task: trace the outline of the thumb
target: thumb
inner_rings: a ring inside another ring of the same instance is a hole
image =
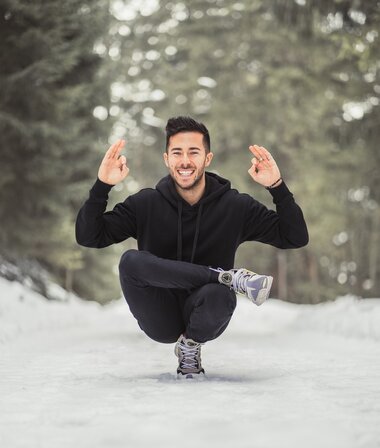
[[[121,172],[124,178],[125,177],[127,176],[129,172],[129,168],[127,167],[126,163],[123,163],[121,167]]]
[[[257,173],[258,172],[258,168],[259,162],[257,158],[255,157],[254,156],[251,160],[252,165],[252,169],[254,173]]]
[[[118,158],[120,159],[118,159],[120,164],[122,165],[126,165],[126,157],[123,155]]]

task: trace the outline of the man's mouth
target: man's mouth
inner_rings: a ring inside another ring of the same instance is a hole
[[[186,178],[192,176],[194,174],[195,170],[185,169],[179,169],[181,170],[177,170],[177,172],[181,177]]]

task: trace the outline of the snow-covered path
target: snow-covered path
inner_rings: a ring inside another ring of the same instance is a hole
[[[0,446],[8,448],[24,447],[43,448],[76,446],[80,448],[157,447],[229,447],[266,448],[285,447],[380,448],[380,299],[358,302],[352,298],[343,298],[334,303],[315,307],[293,305],[271,300],[259,308],[241,298],[230,326],[222,337],[205,345],[202,354],[208,380],[203,382],[177,381],[174,374],[176,363],[172,345],[157,344],[142,335],[123,301],[104,308],[72,299],[67,303],[44,302],[37,294],[25,292],[20,285],[0,281]]]

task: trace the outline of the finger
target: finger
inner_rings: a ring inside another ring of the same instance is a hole
[[[260,162],[262,162],[264,159],[263,154],[261,150],[261,147],[257,145],[253,145],[249,147],[251,151],[258,160]]]
[[[255,156],[257,156],[257,151],[258,145],[251,145],[250,144],[249,149]]]
[[[126,164],[123,164],[121,169],[122,175],[123,173],[124,178],[128,175],[129,171],[129,169]]]
[[[251,151],[255,158],[257,158],[259,161],[261,157],[258,151],[258,146],[256,145],[252,145],[250,146],[249,147],[250,151]]]
[[[272,157],[269,151],[264,147],[260,147],[261,151],[265,157],[268,161],[272,159]]]
[[[125,144],[125,140],[120,139],[117,143],[112,152],[110,158],[117,159],[121,150],[122,150]]]
[[[252,167],[248,170],[248,173],[252,176],[250,177],[254,177],[256,173],[255,169]]]
[[[115,150],[115,149],[119,143],[119,141],[116,141],[115,143],[111,145],[109,149],[107,151],[104,157],[104,160],[113,158],[112,157],[112,155]]]
[[[252,165],[255,167],[260,163],[258,159],[255,157],[254,156],[251,160]]]
[[[111,147],[107,155],[107,158],[110,159],[114,159],[118,153],[118,150],[120,146],[121,145],[123,140],[119,139]]]
[[[255,179],[256,179],[258,172],[257,167],[256,169],[253,165],[248,171],[248,172],[254,180]]]
[[[259,146],[257,146],[257,152],[259,155],[260,156],[259,161],[262,162],[266,162],[267,160],[266,154],[263,151],[263,147]]]
[[[263,147],[260,147],[260,152],[264,160],[264,164],[267,168],[271,168],[273,165],[273,159],[267,149]]]
[[[126,165],[127,161],[125,156],[124,155],[120,155],[122,156],[119,156],[118,160],[120,164],[119,166]]]
[[[269,152],[263,147],[261,146],[257,146],[257,151],[260,156],[259,160],[261,161],[263,167],[268,168],[268,169],[271,168],[271,161],[268,157]]]
[[[276,162],[269,152],[267,150],[263,152],[266,154],[267,159],[266,164],[267,162],[268,169],[273,170],[278,170],[278,166],[277,166]]]
[[[259,146],[257,145],[253,145],[249,147],[249,148],[254,155],[258,162],[258,164],[262,164],[260,166],[268,166],[266,165],[265,165],[266,159],[266,158],[262,152],[261,151]]]
[[[251,169],[256,173],[258,173],[259,169],[258,167],[259,163],[260,163],[256,157],[253,157],[251,160],[252,165]]]
[[[272,167],[276,165],[276,163],[270,152],[265,148],[262,148],[262,151],[266,158],[267,162],[270,167]]]
[[[110,157],[110,155],[113,151],[115,147],[118,143],[118,141],[117,141],[111,145],[106,152],[103,159],[106,159]]]

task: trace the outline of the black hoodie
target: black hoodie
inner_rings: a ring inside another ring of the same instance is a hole
[[[109,193],[112,186],[97,180],[91,189],[89,198],[79,211],[76,222],[76,238],[78,243],[87,247],[102,248],[132,237],[137,240],[139,250],[146,250],[162,258],[188,261],[198,264],[226,269],[233,268],[235,253],[239,245],[245,241],[259,241],[282,249],[302,247],[308,243],[308,233],[302,212],[284,182],[279,186],[270,190],[277,212],[270,210],[247,194],[242,194],[231,188],[230,182],[213,173],[206,172],[206,190],[200,201],[191,207],[177,192],[173,180],[169,175],[160,180],[155,189],[148,188],[128,197],[125,201],[116,205],[112,211],[105,212]]]

